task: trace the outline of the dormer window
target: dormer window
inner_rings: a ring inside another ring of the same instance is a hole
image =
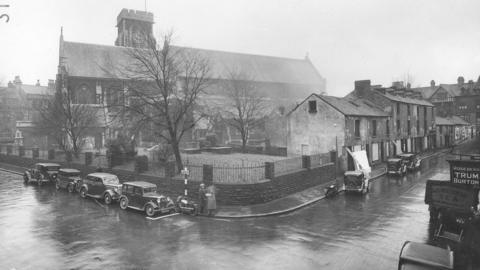
[[[317,104],[316,100],[311,100],[307,103],[309,104],[309,108],[308,112],[311,113],[317,113]]]

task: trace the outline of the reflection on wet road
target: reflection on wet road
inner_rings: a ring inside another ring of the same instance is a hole
[[[90,199],[81,199],[78,195],[56,190],[51,186],[23,186],[21,176],[0,172],[0,261],[5,269],[165,269],[395,269],[400,248],[405,240],[428,242],[428,208],[423,201],[425,180],[435,172],[448,171],[448,166],[442,157],[422,161],[422,170],[402,178],[382,177],[371,183],[370,192],[365,196],[349,194],[322,201],[307,208],[284,216],[242,220],[219,220],[179,215],[154,221],[146,219],[143,214],[135,211],[123,211],[116,205],[104,206]]]

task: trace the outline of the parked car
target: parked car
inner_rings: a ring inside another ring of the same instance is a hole
[[[417,169],[420,168],[421,161],[416,154],[412,153],[401,153],[403,154],[398,154],[397,157],[402,159],[406,163],[407,169],[408,170],[412,171]]]
[[[148,182],[140,181],[124,182],[121,191],[121,195],[119,200],[120,208],[126,210],[124,209],[130,208],[142,211],[144,211],[146,215],[150,217],[155,215],[157,213],[171,213],[175,212],[175,204],[170,198],[163,195],[157,193],[157,189],[156,185]]]
[[[28,170],[24,172],[23,179],[24,177],[24,183],[27,184],[31,181],[35,181],[38,185],[42,185],[43,183],[47,183],[51,182],[52,183],[56,181],[57,175],[60,168],[60,165],[55,163],[36,163],[33,168]]]
[[[65,168],[61,168],[58,173],[58,175],[55,186],[57,190],[61,189],[61,188],[65,189],[69,192],[72,193],[79,190],[79,183],[81,180],[81,176],[80,178],[81,173],[79,170],[75,169]]]
[[[368,191],[368,181],[365,175],[362,171],[357,170],[355,171],[349,171],[345,172],[344,177],[345,192],[351,191],[358,192],[364,194]]]
[[[398,267],[399,270],[425,270],[442,269],[447,270],[454,269],[454,252],[448,249],[445,249],[438,247],[425,244],[406,241],[403,245],[400,253]]]
[[[197,203],[186,196],[182,195],[181,195],[177,197],[176,204],[176,211],[180,213],[193,215],[194,216],[198,214],[199,207]]]
[[[387,174],[390,175],[401,175],[399,176],[406,174],[407,170],[406,162],[403,159],[399,158],[389,158],[387,161]]]
[[[80,182],[80,186],[79,193],[82,198],[90,197],[104,200],[105,204],[111,204],[113,200],[118,200],[120,196],[120,190],[122,186],[119,182],[119,178],[114,174],[99,172],[89,174]]]

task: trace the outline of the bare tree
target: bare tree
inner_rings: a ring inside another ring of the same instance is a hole
[[[197,100],[209,84],[209,79],[210,66],[208,60],[192,50],[171,46],[172,33],[163,36],[162,48],[158,47],[155,39],[149,35],[144,35],[145,46],[141,48],[129,48],[126,52],[129,59],[128,63],[112,72],[118,78],[124,79],[125,87],[123,91],[125,101],[121,104],[124,117],[128,116],[135,124],[137,130],[149,131],[171,146],[179,170],[183,168],[180,152],[180,143],[185,134],[194,127],[204,114],[198,112]]]
[[[247,142],[252,130],[257,127],[264,115],[266,107],[265,99],[258,90],[253,82],[253,76],[245,70],[235,68],[227,71],[227,76],[223,83],[223,87],[225,91],[227,101],[225,109],[226,120],[228,124],[239,132],[242,140],[242,150],[245,151]]]
[[[36,126],[39,132],[53,137],[61,149],[65,152],[73,152],[77,157],[80,152],[84,143],[84,139],[88,130],[96,125],[98,119],[96,113],[98,109],[86,104],[74,104],[72,94],[65,88],[63,92],[58,91],[51,99],[39,108],[39,116],[36,122]]]

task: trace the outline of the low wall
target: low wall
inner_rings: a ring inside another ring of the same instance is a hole
[[[280,198],[335,179],[335,166],[332,162],[322,166],[309,169],[302,169],[295,172],[274,177],[274,179],[265,182],[253,184],[215,184],[218,190],[217,197],[217,203],[224,205],[247,205],[263,203]],[[110,172],[116,174],[119,178],[121,182],[138,180],[151,182],[156,184],[160,192],[173,198],[184,193],[184,183],[183,179],[157,177],[124,170],[115,169],[111,170],[105,169],[105,172]],[[52,162],[47,160],[35,159],[28,158],[11,155],[0,154],[0,162],[6,163],[23,167],[30,168],[34,163],[41,162]],[[59,164],[63,167],[75,168],[79,170],[85,175],[94,172],[96,167],[72,163],[60,162]],[[198,197],[199,181],[189,181],[188,188],[189,196],[196,199]]]

